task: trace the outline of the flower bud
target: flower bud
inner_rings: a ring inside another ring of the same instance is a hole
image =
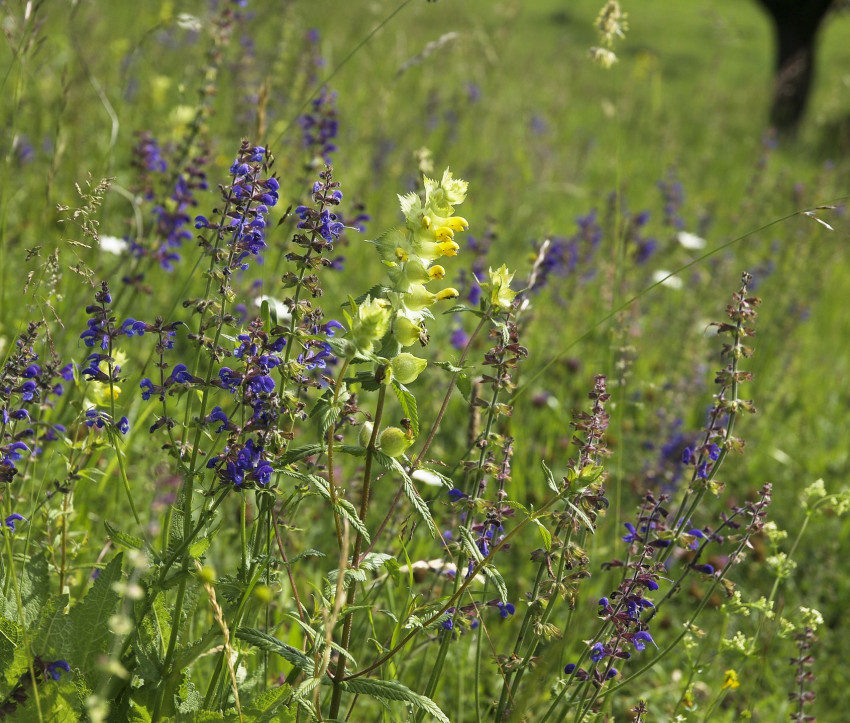
[[[368,447],[373,432],[374,426],[372,422],[364,422],[361,426],[358,439],[360,446],[364,447]]]
[[[490,305],[499,311],[508,311],[511,307],[517,292],[512,291],[510,287],[514,274],[508,271],[506,265],[502,265],[498,270],[489,269],[490,282],[481,284],[482,289],[488,294]]]
[[[415,357],[411,354],[404,352],[392,359],[391,364],[393,377],[401,384],[408,384],[413,382],[427,366],[427,360]]]

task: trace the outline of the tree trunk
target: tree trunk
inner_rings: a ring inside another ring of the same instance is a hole
[[[815,60],[816,38],[823,19],[833,0],[760,0],[773,20],[776,44],[775,84],[769,122],[782,134],[791,135],[795,133],[804,114],[811,88]]]

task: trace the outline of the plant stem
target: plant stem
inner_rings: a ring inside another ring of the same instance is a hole
[[[379,392],[374,419],[372,432],[367,449],[363,476],[364,480],[361,499],[360,514],[361,521],[365,526],[368,509],[371,486],[374,455],[385,403],[387,384],[382,384]],[[338,659],[337,667],[334,677],[333,690],[329,715],[332,720],[338,717],[342,693],[342,683],[344,679],[346,663],[346,656],[340,655]],[[353,615],[349,613],[344,619],[341,643],[343,650],[348,651],[350,646],[353,621]],[[358,529],[351,558],[354,565],[359,564],[359,559],[364,539],[362,534]],[[353,580],[348,589],[346,599],[346,606],[351,607],[355,604],[357,587]],[[331,429],[329,440],[329,466],[331,461],[330,452],[333,447],[333,438]],[[341,373],[339,385],[344,374]]]

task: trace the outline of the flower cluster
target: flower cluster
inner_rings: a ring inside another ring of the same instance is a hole
[[[603,231],[597,217],[597,211],[594,209],[587,214],[576,218],[577,230],[570,238],[553,237],[549,248],[539,270],[532,290],[539,291],[547,285],[553,275],[564,278],[577,273],[588,275],[592,273],[592,261],[602,239]]]
[[[84,420],[85,425],[91,428],[103,429],[108,426],[113,427],[118,430],[121,434],[126,434],[130,428],[129,420],[126,416],[122,416],[116,425],[111,416],[103,411],[92,408],[85,411]]]
[[[133,154],[133,164],[139,173],[141,194],[147,200],[155,202],[152,211],[154,222],[150,246],[137,239],[130,242],[130,249],[136,257],[150,256],[155,259],[165,271],[173,271],[175,265],[180,259],[179,248],[193,237],[191,209],[198,205],[196,192],[209,189],[205,169],[209,159],[203,151],[180,166],[174,161],[176,167],[169,173],[167,155],[153,136],[147,132],[138,133],[138,141]],[[161,195],[157,202],[157,194]]]
[[[454,215],[454,207],[466,199],[467,183],[454,177],[447,168],[439,182],[424,176],[425,202],[414,192],[399,197],[407,225],[386,232],[374,242],[388,268],[393,290],[387,295],[392,307],[391,333],[396,343],[402,347],[410,346],[418,342],[425,346],[429,339],[424,320],[430,316],[429,307],[438,301],[458,297],[457,289],[449,287],[434,293],[425,288],[430,282],[445,278],[445,268],[435,262],[438,258],[455,256],[460,248],[454,239],[456,233],[467,229],[468,223],[464,218]]]
[[[298,122],[302,130],[303,144],[311,156],[310,167],[331,163],[331,153],[338,149],[334,142],[338,132],[338,127],[336,103],[337,93],[330,90],[326,87],[322,87],[317,97],[311,101],[312,110],[300,116]]]
[[[51,425],[41,422],[41,411],[54,405],[52,397],[61,396],[64,392],[63,381],[73,380],[73,369],[71,365],[60,367],[60,361],[53,355],[43,362],[34,349],[42,323],[30,323],[17,339],[14,350],[7,359],[0,372],[0,482],[11,482],[19,472],[17,463],[27,456],[36,456],[40,451],[38,444],[55,441],[65,429],[62,425]],[[39,436],[37,429],[44,429]]]
[[[228,249],[223,271],[227,277],[235,270],[247,270],[249,256],[260,257],[266,246],[266,219],[270,207],[275,206],[279,199],[279,183],[276,177],[267,175],[273,160],[264,147],[252,146],[244,140],[241,148],[230,169],[231,183],[222,188],[221,194],[224,207],[220,212],[220,221],[212,222],[202,215],[195,218],[195,227],[199,229],[211,229],[214,233],[215,243],[206,240],[203,244],[213,253],[220,254],[219,243],[223,241]]]
[[[343,198],[339,183],[333,179],[333,168],[328,164],[319,174],[319,180],[313,184],[311,198],[313,202],[312,206],[301,205],[294,210],[299,220],[297,226],[298,231],[292,238],[293,245],[300,247],[301,252],[289,252],[286,256],[287,261],[294,265],[295,269],[284,274],[282,280],[285,288],[295,289],[296,298],[300,295],[301,290],[306,290],[314,298],[321,296],[322,292],[317,272],[320,268],[332,266],[333,262],[321,254],[331,253],[345,227],[336,210]],[[309,302],[303,300],[301,308],[295,309],[296,318],[301,319],[312,312]]]
[[[666,178],[658,181],[657,185],[662,195],[664,204],[664,224],[678,230],[682,230],[685,226],[685,222],[680,214],[684,201],[684,194],[683,187],[676,175],[675,170],[671,168]]]

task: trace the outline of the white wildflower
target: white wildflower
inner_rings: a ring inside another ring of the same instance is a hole
[[[689,250],[698,250],[706,247],[706,240],[695,234],[684,231],[680,231],[677,235],[677,240],[682,247]]]
[[[665,270],[658,270],[653,273],[652,279],[654,283],[660,283],[663,285],[673,289],[681,289],[683,286],[683,281],[678,277],[670,274],[673,272]]]
[[[119,255],[125,252],[129,247],[128,241],[117,237],[106,235],[99,235],[99,241],[102,251],[112,254]]]

